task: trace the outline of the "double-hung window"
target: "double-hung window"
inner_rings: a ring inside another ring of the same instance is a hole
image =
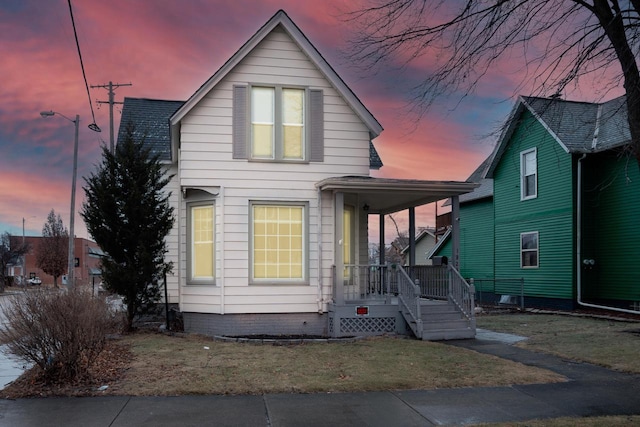
[[[232,129],[232,159],[247,159],[259,161],[292,162],[324,162],[324,100],[323,91],[318,89],[295,87],[287,87],[279,85],[234,85],[233,90]]]
[[[253,86],[251,90],[251,158],[255,159],[289,161],[301,161],[306,159],[305,146],[305,90],[297,88],[269,87]]]
[[[537,197],[537,152],[535,148],[521,153],[521,200],[525,200],[535,198]]]
[[[213,284],[215,275],[215,232],[214,227],[215,209],[212,202],[205,202],[207,203],[188,204],[188,256],[188,282],[195,284]]]
[[[521,268],[534,268],[538,267],[539,251],[539,245],[538,232],[527,232],[525,233],[521,233],[520,238]]]
[[[307,243],[306,212],[307,204],[289,204],[252,202],[250,207],[251,211],[251,224],[251,275],[252,283],[302,283],[307,281]]]

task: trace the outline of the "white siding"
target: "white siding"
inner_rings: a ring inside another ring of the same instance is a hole
[[[178,174],[177,165],[171,165],[166,167],[167,175],[173,176],[165,189],[170,192],[169,204],[175,208],[174,215],[175,220],[173,228],[165,239],[168,251],[165,257],[165,260],[173,263],[173,272],[167,275],[167,288],[169,303],[179,303],[179,250],[179,214],[180,188]]]
[[[369,174],[369,133],[367,128],[348,105],[286,33],[274,30],[257,47],[184,117],[181,123],[179,163],[180,169],[179,181],[182,187],[218,187],[224,196],[216,198],[216,286],[186,285],[186,238],[180,239],[180,286],[181,310],[210,313],[257,313],[318,312],[319,257],[318,248],[318,195],[314,184],[328,177]],[[263,162],[232,159],[232,88],[234,84],[268,84],[295,85],[324,90],[324,162],[302,164]],[[251,200],[301,202],[308,203],[308,285],[249,285],[249,204]],[[324,194],[322,202],[322,309],[326,311],[326,300],[331,298],[331,266],[334,261],[333,199],[331,194]],[[180,204],[180,236],[186,236],[186,205],[183,200]]]

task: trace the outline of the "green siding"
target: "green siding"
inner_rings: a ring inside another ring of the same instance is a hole
[[[434,255],[435,256],[445,256],[449,259],[451,259],[452,249],[452,243],[450,238],[447,239],[447,240]]]
[[[462,204],[460,208],[460,271],[464,278],[494,278],[494,270],[493,213],[493,207],[492,198]]]
[[[631,158],[610,152],[588,156],[584,162],[583,172],[585,176],[583,203],[584,220],[583,225],[583,241],[581,259],[595,259],[594,267],[582,265],[583,287],[586,298],[640,301],[640,180],[640,174],[637,162]]]
[[[574,222],[573,167],[572,159],[530,113],[525,112],[520,124],[512,136],[494,173],[495,264],[495,275],[496,279],[524,277],[525,281],[525,295],[569,299],[574,298]],[[520,193],[520,152],[535,147],[537,151],[537,198],[522,201]],[[535,231],[539,232],[539,268],[520,268],[520,233]]]

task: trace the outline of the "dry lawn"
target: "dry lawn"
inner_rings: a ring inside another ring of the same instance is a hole
[[[232,394],[251,394],[293,392],[337,392],[406,389],[425,389],[479,386],[486,386],[563,381],[563,377],[547,371],[441,344],[396,338],[374,338],[351,343],[310,343],[288,346],[260,345],[237,343],[212,342],[209,338],[197,336],[175,337],[157,334],[145,334],[123,338],[130,345],[134,358],[122,381],[110,388],[111,393],[131,395]]]
[[[367,339],[351,343],[310,343],[288,346],[260,345],[241,343],[214,342],[209,338],[193,335],[175,336],[153,333],[137,333],[120,339],[110,345],[110,354],[96,368],[94,382],[67,386],[46,386],[38,383],[33,374],[22,377],[0,393],[0,397],[42,396],[47,395],[135,395],[236,394],[336,392],[393,390],[398,389],[426,389],[554,382],[565,381],[563,377],[549,371],[438,343],[388,337]],[[108,385],[107,391],[95,392],[100,385]]]
[[[624,372],[640,373],[640,322],[619,321],[563,315],[531,314],[504,314],[502,315],[486,315],[477,317],[477,327],[500,332],[511,333],[528,337],[530,339],[517,343],[519,347],[550,353],[572,360],[584,361]]]

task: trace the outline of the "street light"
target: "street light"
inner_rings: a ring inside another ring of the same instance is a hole
[[[75,124],[73,170],[71,188],[70,221],[69,234],[68,263],[68,267],[67,286],[70,290],[74,285],[74,268],[75,264],[74,247],[74,228],[75,206],[76,181],[77,169],[78,142],[79,126],[79,115],[75,115],[75,121],[60,113],[51,110],[49,111],[43,111],[39,114],[44,118],[58,115]],[[101,130],[95,123],[91,123],[88,128],[96,132],[100,132]]]

